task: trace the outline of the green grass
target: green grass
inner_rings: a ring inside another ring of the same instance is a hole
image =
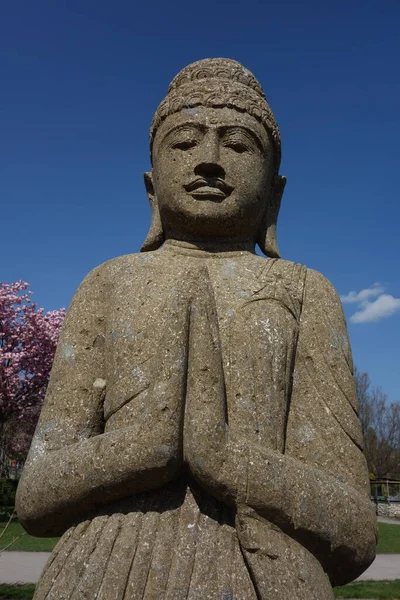
[[[335,598],[362,598],[366,599],[371,598],[382,600],[398,600],[400,597],[400,580],[395,581],[373,582],[368,581],[350,584],[345,586],[334,589]],[[2,584],[0,587],[0,600],[32,600],[35,587],[33,584],[19,585],[8,585]]]
[[[21,600],[29,600],[33,598],[35,588],[35,584],[14,585],[0,584],[0,600],[12,600],[16,599]]]
[[[342,587],[335,588],[334,593],[336,598],[355,598],[387,600],[400,600],[400,579],[394,581],[372,582],[372,581],[352,583]],[[17,521],[12,521],[0,540],[0,549],[8,546],[7,551],[51,551],[59,538],[39,538],[28,535]],[[378,553],[400,553],[400,525],[394,525],[383,523],[378,523],[379,533]],[[0,585],[0,600],[9,600],[13,599],[30,600],[33,596],[35,585]],[[4,529],[7,523],[0,523],[0,535]],[[17,538],[15,542],[7,546]]]
[[[8,526],[6,530],[0,539],[0,550],[7,547],[7,551],[51,551],[58,540],[58,538],[40,538],[31,536],[26,533],[19,522],[13,521]],[[0,523],[0,536],[6,527],[6,523]],[[13,540],[17,540],[14,543]],[[9,545],[12,541],[13,543]]]
[[[334,588],[334,594],[336,598],[355,598],[389,600],[400,600],[400,579],[392,581],[365,581],[354,583],[339,587]]]
[[[393,525],[385,523],[378,523],[379,537],[378,542],[377,553],[400,553],[400,525]]]
[[[340,587],[334,589],[334,594],[336,598],[355,598],[387,600],[398,600],[400,597],[400,580],[395,581],[373,582],[368,581],[364,582],[355,583]],[[0,584],[0,600],[32,600],[35,587],[33,584],[19,585],[10,585]]]
[[[13,521],[8,527],[6,531],[0,540],[0,550],[8,545],[16,538],[18,538],[12,545],[7,548],[8,551],[51,551],[59,538],[39,538],[31,536],[25,533],[22,527],[17,521]],[[378,523],[379,534],[379,538],[377,550],[378,553],[396,553],[400,554],[400,525],[394,525],[383,523]],[[0,522],[0,536],[6,525],[6,522]]]

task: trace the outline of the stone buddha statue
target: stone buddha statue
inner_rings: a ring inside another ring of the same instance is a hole
[[[343,584],[359,576],[374,559],[376,539],[375,515],[369,499],[369,483],[358,416],[350,347],[340,301],[332,285],[319,273],[280,258],[276,241],[276,225],[285,179],[279,175],[281,144],[277,125],[258,80],[238,62],[225,59],[207,59],[189,65],[174,78],[151,126],[152,172],[144,175],[152,210],[152,224],[141,253],[114,258],[91,271],[76,292],[64,324],[43,409],[17,494],[18,515],[28,533],[41,536],[62,535],[49,560],[35,594],[35,600],[159,600],[213,599],[226,600],[332,600],[332,585]],[[254,253],[257,244],[266,258]]]

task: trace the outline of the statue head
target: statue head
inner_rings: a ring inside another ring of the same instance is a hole
[[[191,64],[183,69],[171,82],[166,97],[155,112],[150,133],[150,146],[153,171],[145,174],[145,182],[152,210],[152,224],[141,251],[158,249],[167,238],[206,242],[256,242],[267,256],[279,257],[276,236],[276,226],[285,179],[279,175],[281,148],[278,126],[260,85],[253,75],[238,62],[228,59],[206,59]]]

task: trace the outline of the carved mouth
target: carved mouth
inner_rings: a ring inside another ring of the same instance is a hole
[[[207,200],[207,199],[220,201],[229,196],[233,189],[233,187],[227,184],[224,180],[217,178],[203,179],[205,178],[198,178],[184,186],[185,190],[191,194],[193,198],[201,200]]]

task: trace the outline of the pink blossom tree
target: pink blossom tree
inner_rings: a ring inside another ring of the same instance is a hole
[[[22,457],[26,454],[46,390],[61,326],[65,315],[64,309],[47,312],[37,307],[31,299],[32,293],[29,289],[29,284],[23,281],[8,284],[0,282],[0,477],[7,473],[7,460],[10,455]]]

